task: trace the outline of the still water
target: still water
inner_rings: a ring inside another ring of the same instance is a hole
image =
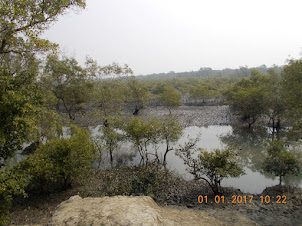
[[[228,187],[228,186],[236,188],[247,193],[257,194],[262,192],[267,187],[273,186],[278,184],[278,179],[268,174],[260,173],[263,160],[264,160],[266,152],[266,148],[265,144],[272,140],[271,132],[269,128],[257,128],[252,131],[244,128],[237,129],[230,126],[214,126],[203,127],[198,127],[194,126],[185,128],[183,135],[176,145],[172,145],[175,149],[186,142],[197,137],[200,138],[196,146],[210,151],[216,148],[224,148],[236,145],[239,152],[240,159],[245,171],[245,175],[237,178],[227,178],[222,181],[222,186]],[[175,155],[174,151],[168,152],[167,161],[167,165],[169,169],[174,171],[181,175],[187,179],[191,179],[194,177],[188,173],[182,159]],[[134,148],[129,144],[123,144],[118,156],[113,156],[115,158],[131,164],[138,164],[140,160],[140,156],[138,154],[128,155]],[[284,183],[302,187],[302,175],[297,176],[289,176],[284,179]],[[156,148],[160,156],[163,155],[165,148],[164,144]],[[150,153],[155,148],[151,146],[148,149]],[[301,151],[301,145],[297,148]],[[95,133],[96,129],[92,132]],[[124,160],[128,157],[127,161]]]
[[[198,127],[194,126],[185,128],[182,137],[173,146],[175,150],[181,145],[183,145],[191,139],[200,138],[196,146],[210,151],[219,147],[219,149],[236,146],[240,158],[240,164],[244,167],[245,175],[235,178],[227,178],[222,181],[222,186],[228,187],[229,186],[239,189],[244,192],[254,194],[259,194],[267,187],[273,186],[279,183],[278,178],[276,178],[272,175],[261,172],[262,163],[266,155],[266,148],[268,148],[264,145],[272,140],[272,132],[268,127],[253,128],[253,130],[249,130],[248,128],[234,128],[230,126],[216,126],[214,125],[206,127]],[[122,143],[114,155],[115,164],[134,165],[139,164],[141,158],[139,154],[134,151],[135,149],[131,143]],[[170,151],[167,156],[167,168],[176,172],[180,175],[187,179],[193,179],[192,175],[188,173],[182,159],[175,155],[175,151]],[[295,186],[302,187],[302,173],[298,176],[288,176],[285,178],[283,183]],[[156,146],[159,157],[163,157],[165,149],[165,144]],[[15,157],[10,160],[10,164],[15,164],[23,158],[25,157],[18,153]],[[91,128],[91,132],[94,137],[100,135],[98,127],[95,128]],[[292,147],[298,151],[302,153],[302,146],[301,142]],[[109,165],[109,158],[105,154],[102,165]],[[154,145],[149,145],[148,150],[151,154],[155,149]],[[284,136],[281,131],[275,138],[282,139]],[[151,155],[149,159],[153,159]]]

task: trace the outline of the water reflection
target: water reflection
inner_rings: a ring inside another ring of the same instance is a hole
[[[252,131],[248,128],[233,128],[233,131],[225,136],[221,137],[222,142],[228,146],[232,148],[236,148],[241,158],[241,164],[246,167],[248,167],[251,171],[255,172],[260,171],[262,166],[262,162],[266,155],[265,143],[266,145],[272,140],[271,136],[268,131],[268,129],[263,127],[255,128],[254,127]]]
[[[243,191],[248,191],[254,193],[259,193],[268,186],[272,186],[278,184],[278,181],[273,174],[266,173],[262,171],[262,165],[266,155],[267,144],[274,139],[280,140],[285,138],[285,131],[280,131],[277,133],[272,133],[272,129],[265,127],[261,127],[253,128],[252,130],[247,128],[238,127],[232,129],[234,130],[225,136],[221,137],[222,142],[230,147],[237,147],[241,162],[245,168],[247,174],[237,179],[228,179],[226,184],[231,185],[231,183],[239,184]],[[302,175],[296,176],[289,175],[284,178],[284,183],[296,186],[302,186]],[[300,144],[296,144],[291,146],[292,149],[299,148]]]
[[[272,135],[270,129],[264,127],[251,130],[244,128],[233,128],[230,126],[216,126],[200,127],[192,126],[184,129],[184,133],[180,140],[174,145],[174,149],[177,149],[181,145],[190,140],[199,137],[197,145],[209,151],[216,148],[237,147],[241,163],[244,167],[246,174],[238,178],[228,178],[222,181],[222,186],[231,186],[239,189],[244,192],[254,193],[252,194],[260,193],[267,187],[278,184],[278,180],[272,175],[261,172],[262,163],[265,157],[266,151],[265,143],[269,143],[272,139]],[[123,143],[115,155],[116,163],[117,164],[135,165],[140,163],[140,156],[135,153],[135,148],[129,143]],[[167,155],[167,166],[168,168],[177,172],[184,177],[188,179],[193,179],[193,177],[188,173],[182,159],[175,155],[173,150]],[[291,176],[284,178],[284,183],[289,184],[296,185],[301,187],[302,183],[302,175],[297,176],[299,177]],[[155,147],[149,144],[148,150],[154,153],[156,150],[161,157],[164,153],[165,149],[164,145],[159,144]],[[280,138],[284,137],[284,133],[280,132],[278,135]],[[152,159],[152,154],[149,158]]]

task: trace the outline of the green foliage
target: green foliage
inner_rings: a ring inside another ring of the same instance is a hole
[[[23,143],[30,140],[30,133],[34,130],[35,122],[34,116],[40,111],[41,101],[41,96],[37,85],[34,80],[34,77],[27,75],[31,72],[25,69],[12,76],[7,68],[2,70],[0,66],[0,169],[1,167],[1,163],[4,163],[6,159],[14,155],[15,151],[19,149]]]
[[[251,70],[251,76],[247,78],[244,78],[235,84],[228,94],[228,103],[232,105],[239,115],[248,122],[250,127],[260,116],[264,115],[269,117],[272,123],[273,130],[280,128],[281,119],[288,119],[293,125],[301,123],[302,113],[302,106],[301,102],[302,94],[302,60],[290,60],[288,65],[284,66],[281,76],[275,70],[275,68],[271,68],[267,70],[268,74],[264,74],[258,71]]]
[[[198,82],[196,85],[192,85],[190,88],[190,97],[192,97],[195,101],[196,104],[198,102],[196,101],[200,99],[204,102],[206,97],[207,98],[210,94],[210,92],[208,87],[206,83],[202,82]]]
[[[39,61],[36,57],[36,53],[56,49],[57,45],[55,45],[46,40],[40,38],[42,32],[54,21],[68,9],[73,6],[82,8],[85,7],[85,2],[81,0],[47,1],[32,0],[3,0],[0,4],[0,84],[0,148],[0,164],[5,163],[6,159],[14,154],[15,150],[19,149],[21,144],[29,140],[35,121],[34,116],[38,114],[41,103],[41,96],[39,88],[37,84],[37,78],[39,71]]]
[[[129,104],[135,107],[135,110],[133,114],[137,115],[139,111],[150,99],[150,95],[147,87],[142,81],[138,80],[133,76],[127,79],[127,102],[129,102]]]
[[[3,169],[7,159],[14,155],[15,151],[19,149],[24,142],[29,142],[36,138],[38,126],[36,115],[41,114],[42,100],[42,95],[37,80],[40,61],[36,59],[36,54],[51,50],[55,50],[57,45],[40,38],[42,32],[54,21],[68,9],[73,6],[82,8],[85,7],[85,1],[79,0],[50,1],[30,0],[2,0],[0,4],[0,108],[0,193],[0,224],[4,224],[8,222],[7,216],[11,200],[11,196],[23,193],[26,179],[24,174],[20,174],[12,173]]]
[[[9,169],[3,169],[1,170],[0,171],[0,225],[4,225],[9,223],[10,219],[10,218],[9,214],[13,197],[13,196],[17,195],[21,195],[25,196],[26,195],[24,189],[27,185],[28,182],[26,176],[22,175],[24,174],[19,174],[13,170]]]
[[[301,169],[301,155],[287,151],[285,148],[285,143],[280,141],[273,141],[267,149],[268,155],[264,161],[263,165],[263,169],[264,171],[272,174],[279,177],[279,185],[281,185],[282,181],[282,177],[283,177],[288,174],[298,175]]]
[[[173,150],[173,147],[171,147],[171,144],[179,140],[182,134],[183,134],[183,130],[181,126],[177,120],[173,117],[170,116],[165,118],[161,121],[160,130],[160,137],[166,144],[166,149],[164,155],[163,163],[164,167],[166,167],[166,163],[168,151],[169,152]]]
[[[63,133],[63,127],[62,129],[63,122],[62,118],[58,115],[58,113],[53,110],[51,110],[46,108],[42,108],[39,112],[39,113],[35,118],[35,130],[33,133],[32,137],[33,141],[41,141],[44,139],[50,140],[58,137],[62,135]]]
[[[302,65],[302,59],[297,60],[290,60],[288,65],[284,66],[282,73],[282,85],[287,109],[288,117],[294,128],[291,132],[293,137],[298,137],[296,138],[301,139],[302,117]]]
[[[120,117],[112,116],[106,117],[105,124],[106,125],[101,126],[100,129],[101,134],[103,134],[96,138],[98,139],[97,140],[106,151],[107,149],[110,155],[110,161],[112,167],[113,165],[113,152],[117,149],[120,142],[126,139],[125,135],[119,130],[122,126],[123,125],[122,120]]]
[[[38,150],[26,159],[21,161],[18,165],[18,169],[30,177],[30,186],[36,188],[41,192],[46,191],[52,191],[55,189],[65,189],[72,185],[70,184],[78,179],[82,180],[89,176],[92,170],[93,160],[95,160],[95,148],[88,132],[82,129],[72,127],[72,135],[69,139],[65,138],[57,138],[50,141],[45,144],[39,146]]]
[[[156,118],[152,118],[147,120],[143,120],[142,118],[137,117],[133,117],[132,119],[127,122],[123,129],[126,133],[126,135],[130,141],[134,142],[133,143],[137,148],[137,149],[141,156],[143,162],[144,160],[147,165],[148,161],[148,152],[147,145],[151,143],[157,143],[160,136],[160,121]]]
[[[150,164],[147,166],[140,166],[126,167],[116,168],[100,172],[100,175],[99,179],[101,186],[99,184],[97,191],[91,191],[90,186],[85,189],[83,195],[94,195],[98,196],[103,195],[113,196],[120,195],[140,195],[151,196],[157,202],[165,203],[168,199],[171,194],[169,192],[170,189],[176,187],[180,179],[170,172],[166,170],[159,169],[157,165]]]
[[[88,74],[86,70],[80,66],[76,60],[72,58],[71,59],[67,58],[60,60],[57,55],[48,55],[45,67],[43,81],[45,88],[51,91],[56,98],[59,104],[62,104],[67,112],[70,120],[76,119],[74,113],[86,107],[86,105],[90,99],[92,88],[92,84],[89,82],[87,82]]]
[[[85,7],[85,1],[81,0],[48,1],[32,0],[2,0],[0,4],[0,25],[1,29],[0,34],[0,54],[18,53],[19,54],[28,52],[46,50],[57,46],[48,41],[40,38],[41,32],[45,29],[69,8],[73,6],[82,8]]]
[[[202,149],[198,149],[200,153],[197,158],[194,158],[192,149],[193,149],[195,145],[194,143],[190,143],[184,147],[179,150],[177,154],[183,159],[185,164],[188,166],[188,170],[197,180],[201,179],[207,182],[215,195],[223,193],[220,183],[224,178],[233,177],[238,177],[244,173],[241,166],[237,162],[237,154],[230,149],[222,150],[216,149],[211,152],[208,152]]]
[[[181,104],[181,99],[182,97],[180,93],[175,90],[172,86],[165,86],[163,92],[160,94],[159,95],[160,98],[164,104],[169,110],[169,111],[171,115],[171,110],[172,108],[176,108],[180,106]]]
[[[94,85],[93,104],[93,105],[97,107],[97,109],[101,111],[101,115],[102,117],[106,117],[110,115],[115,115],[120,114],[125,104],[126,97],[125,96],[125,89],[124,84],[122,84],[120,80],[114,79],[111,80],[106,80],[99,82],[98,82]]]
[[[248,122],[250,128],[256,121],[265,111],[266,105],[265,99],[266,95],[266,89],[265,84],[267,84],[268,77],[265,75],[257,71],[251,71],[252,75],[248,78],[244,78],[234,85],[233,89],[231,91],[228,95],[228,99],[230,104],[236,109],[238,113],[242,118]]]
[[[286,90],[286,95],[289,106],[295,110],[301,110],[302,108],[301,97],[302,99],[302,61],[301,59],[299,60],[290,60],[288,65],[285,66],[282,72],[283,81],[283,85]]]
[[[286,101],[284,97],[284,89],[282,89],[282,81],[280,75],[276,74],[274,70],[269,70],[268,80],[265,87],[266,91],[265,100],[265,108],[264,113],[269,117],[272,122],[273,131],[276,127],[277,131],[280,127],[281,120],[285,117],[286,109]]]

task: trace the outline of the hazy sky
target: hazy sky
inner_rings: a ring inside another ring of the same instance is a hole
[[[103,65],[115,62],[122,64],[126,63],[131,67],[136,75],[173,71],[177,72],[197,70],[201,67],[212,67],[213,69],[236,68],[243,66],[253,67],[265,64],[269,67],[273,64],[283,65],[289,56],[297,58],[301,52],[302,42],[302,0],[296,0],[163,0],[87,0],[87,8],[77,13],[69,13],[59,19],[43,36],[59,44],[66,55],[73,56],[80,62],[84,62],[87,55],[93,58]]]

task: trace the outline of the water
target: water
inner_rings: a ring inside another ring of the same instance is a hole
[[[240,164],[244,166],[245,175],[235,178],[227,178],[222,181],[222,186],[233,187],[247,193],[258,194],[262,192],[267,187],[273,186],[279,183],[278,179],[273,177],[272,175],[261,173],[262,163],[264,159],[266,151],[266,147],[264,144],[272,140],[272,136],[269,128],[257,128],[252,131],[245,129],[235,129],[230,126],[214,126],[203,127],[198,127],[194,126],[185,128],[183,135],[177,143],[172,146],[176,149],[190,139],[200,138],[196,146],[210,151],[216,148],[220,149],[236,145],[239,150]],[[193,179],[192,175],[188,173],[182,159],[175,155],[175,151],[170,151],[167,156],[167,168],[175,171],[187,179]],[[129,143],[124,143],[119,154],[114,156],[114,158],[128,164],[138,164],[140,160],[140,156],[130,152],[136,149]],[[284,183],[302,187],[302,175],[297,176],[289,176],[285,178]],[[159,156],[163,156],[165,150],[165,146],[163,143],[158,149]],[[155,148],[151,145],[149,145],[148,149],[151,153]],[[130,157],[126,159],[127,156],[131,156]]]

